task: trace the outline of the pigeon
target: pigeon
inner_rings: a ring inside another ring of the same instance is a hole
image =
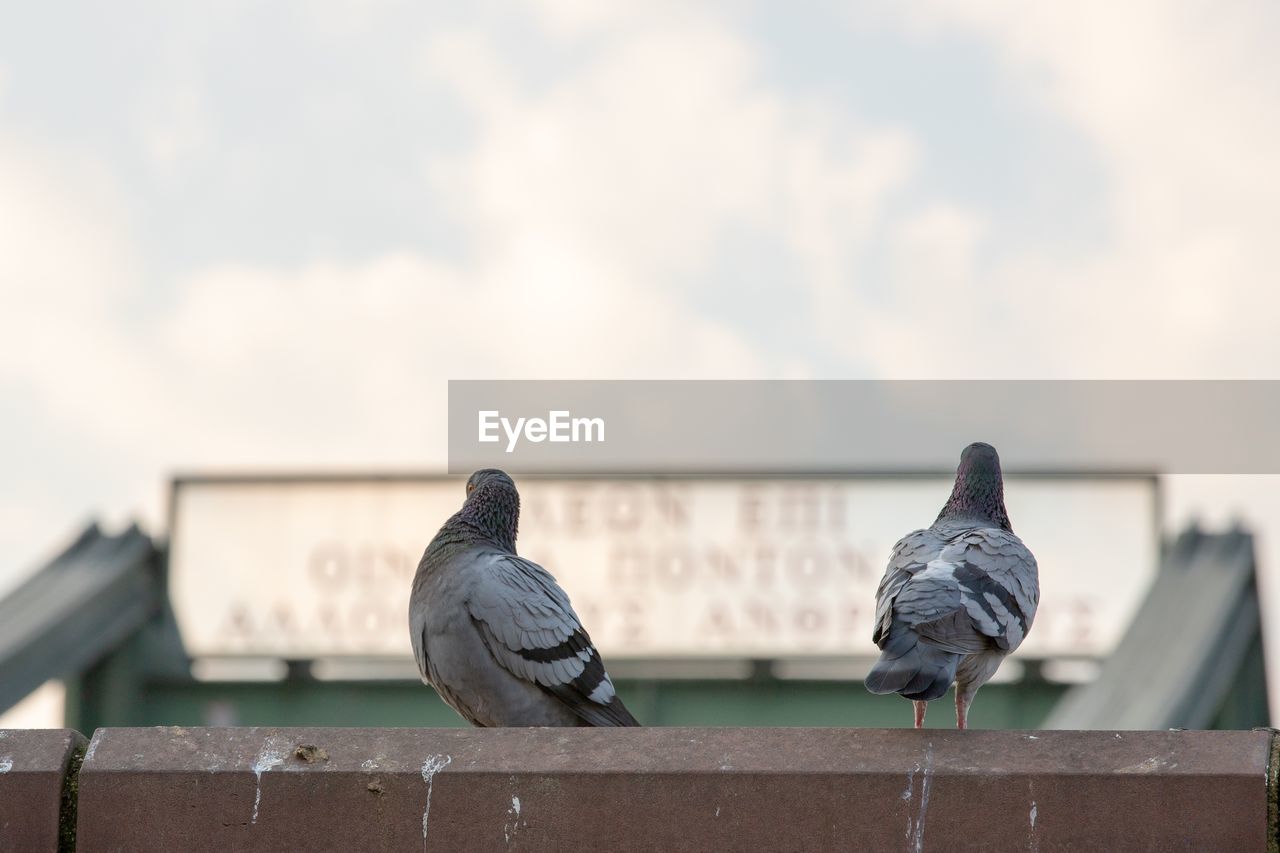
[[[473,473],[466,483],[466,498],[461,510],[446,521],[426,549],[413,580],[409,608],[411,640],[420,676],[461,716],[475,726],[636,726],[640,725],[620,700],[598,653],[561,587],[543,567],[515,553],[520,501],[514,481],[500,469],[483,469]]]
[[[964,448],[950,497],[931,527],[909,533],[896,544],[877,592],[873,640],[882,653],[865,680],[866,687],[874,694],[897,693],[914,702],[915,728],[922,728],[928,702],[944,695],[954,681],[957,729],[966,729],[968,709],[978,689],[994,675],[1005,656],[1016,650],[1032,626],[1039,599],[1038,569],[1034,556],[1013,532],[1005,506],[1000,461],[994,446],[978,442]]]

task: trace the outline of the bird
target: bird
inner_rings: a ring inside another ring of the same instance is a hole
[[[1005,505],[1000,458],[994,446],[977,441],[963,450],[950,497],[930,528],[913,531],[896,542],[876,595],[875,625],[872,639],[882,652],[864,682],[874,694],[897,693],[914,702],[915,728],[923,728],[928,701],[942,697],[955,682],[956,726],[965,730],[969,708],[978,689],[993,676],[1006,656],[1018,648],[1031,628],[1039,601],[1038,567],[1034,556],[1013,530]]]
[[[512,478],[499,469],[480,469],[468,477],[463,507],[445,522],[426,548],[412,583],[409,607],[411,641],[420,676],[462,717],[476,727],[527,726],[571,726],[615,727],[640,725],[620,700],[600,656],[562,588],[542,566],[515,553],[521,499]]]

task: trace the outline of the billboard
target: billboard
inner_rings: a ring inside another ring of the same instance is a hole
[[[870,656],[875,590],[892,546],[902,534],[931,523],[950,491],[950,476],[517,477],[523,504],[518,551],[548,568],[564,588],[606,659]],[[303,659],[355,656],[410,657],[406,615],[409,585],[423,550],[442,522],[459,508],[465,495],[461,478],[183,478],[175,482],[171,526],[171,595],[188,652],[195,656],[251,655]],[[1029,657],[1102,656],[1113,650],[1144,594],[1156,566],[1158,494],[1153,476],[1010,476],[1005,491],[1014,528],[1038,557],[1043,597],[1036,623],[1020,653]]]

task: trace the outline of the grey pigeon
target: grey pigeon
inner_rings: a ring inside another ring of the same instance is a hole
[[[877,592],[874,640],[882,653],[864,682],[872,694],[897,693],[914,702],[916,728],[922,728],[928,701],[941,697],[955,681],[957,728],[965,729],[968,708],[979,687],[993,676],[1005,656],[1017,649],[1032,626],[1039,598],[1037,561],[1012,529],[1004,503],[1002,475],[997,451],[986,443],[973,443],[963,451],[950,498],[931,527],[910,533],[896,544]]]
[[[599,655],[561,587],[542,566],[516,555],[515,544],[519,515],[519,495],[511,478],[501,470],[486,469],[473,472],[466,485],[466,499],[461,510],[448,519],[427,547],[413,579],[409,610],[411,639],[420,675],[463,717],[475,726],[639,726],[617,696]]]

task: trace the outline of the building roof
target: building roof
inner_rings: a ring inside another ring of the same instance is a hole
[[[1180,534],[1166,549],[1152,587],[1118,648],[1104,664],[1097,680],[1069,690],[1043,725],[1046,729],[1112,729],[1209,728],[1234,688],[1252,650],[1259,646],[1261,623],[1255,574],[1253,536],[1238,530],[1220,534],[1206,534],[1193,527]]]
[[[0,711],[7,709],[49,679],[83,671],[120,644],[163,606],[163,585],[157,550],[152,540],[135,525],[116,536],[106,535],[94,524],[90,524],[64,552],[0,600]]]

